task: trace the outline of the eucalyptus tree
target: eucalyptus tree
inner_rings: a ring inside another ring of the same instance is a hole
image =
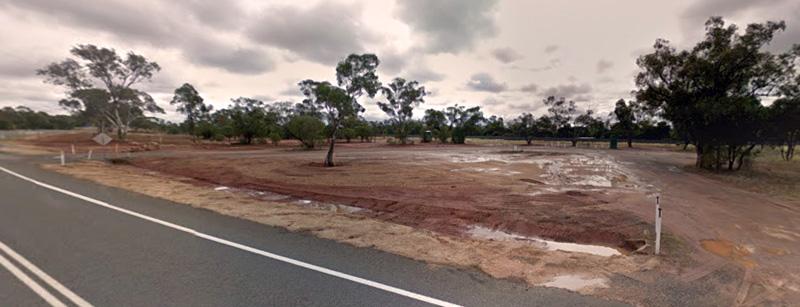
[[[624,136],[627,140],[628,147],[631,148],[632,146],[632,141],[635,128],[635,121],[636,121],[633,102],[626,103],[625,99],[619,99],[616,103],[613,113],[618,123],[619,127],[623,130]]]
[[[52,63],[41,69],[37,70],[37,74],[45,77],[45,82],[66,87],[69,104],[68,108],[72,110],[85,111],[87,107],[85,97],[81,97],[86,90],[97,89],[104,91],[107,95],[107,101],[93,100],[92,103],[102,103],[107,105],[96,108],[106,122],[116,129],[119,138],[124,140],[132,122],[145,116],[145,113],[164,113],[163,109],[160,108],[149,94],[134,87],[142,82],[149,81],[155,73],[159,71],[160,67],[157,63],[149,61],[143,56],[130,52],[123,56],[118,55],[114,49],[98,47],[90,44],[76,46],[69,51],[74,56],[61,62]]]
[[[303,103],[309,110],[320,110],[324,115],[330,128],[328,137],[329,147],[324,163],[326,167],[335,166],[334,159],[334,151],[337,136],[344,120],[349,117],[357,117],[364,109],[357,100],[365,94],[371,98],[377,94],[381,87],[376,71],[379,64],[378,58],[373,54],[352,54],[337,64],[336,71],[337,86],[325,81],[321,82],[308,79],[298,83],[301,91],[306,98]]]
[[[406,144],[409,132],[408,121],[412,119],[413,115],[413,109],[424,102],[424,98],[427,93],[424,86],[420,86],[417,81],[407,81],[402,78],[396,78],[381,90],[386,98],[386,102],[378,102],[378,105],[384,113],[388,115],[396,128],[395,132],[397,137],[402,144]]]
[[[696,146],[696,167],[720,170],[725,163],[729,170],[739,169],[757,144],[762,142],[766,112],[760,101],[767,96],[774,96],[780,84],[784,84],[788,75],[781,60],[787,55],[775,55],[765,49],[776,33],[785,29],[784,22],[768,22],[761,24],[750,24],[743,32],[735,25],[726,25],[721,17],[713,17],[706,21],[706,37],[690,49],[678,50],[667,41],[662,39],[657,40],[652,53],[641,56],[637,61],[640,71],[636,77],[637,100],[659,110],[661,115],[672,123],[677,132]]]
[[[213,108],[213,106],[204,104],[204,100],[193,86],[189,82],[174,90],[174,95],[170,103],[172,105],[177,105],[177,110],[178,112],[186,115],[186,123],[188,131],[194,138],[197,134],[197,124],[201,121],[206,121],[210,119],[209,115]]]
[[[534,137],[535,137],[538,130],[536,125],[536,121],[535,116],[530,113],[523,113],[513,121],[510,126],[511,129],[514,134],[519,137],[523,137],[528,145],[531,145]]]

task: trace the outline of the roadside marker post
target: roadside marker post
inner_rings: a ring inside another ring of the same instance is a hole
[[[655,230],[656,234],[655,243],[655,254],[658,255],[660,254],[660,248],[661,230],[662,210],[660,206],[660,195],[656,195],[656,209]]]
[[[75,155],[76,154],[75,145],[73,144],[71,144],[71,151],[72,155]]]
[[[87,160],[91,160],[92,158],[93,150],[90,149],[87,156]]]
[[[60,155],[60,162],[61,166],[64,166],[65,164],[65,154],[63,150],[61,150]]]

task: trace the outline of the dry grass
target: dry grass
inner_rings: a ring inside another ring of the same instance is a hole
[[[318,237],[334,240],[360,247],[369,247],[433,264],[476,268],[496,278],[505,278],[524,281],[532,285],[538,285],[562,274],[578,274],[586,276],[605,276],[612,273],[626,273],[635,271],[643,265],[635,262],[647,260],[639,257],[603,257],[586,254],[542,250],[532,245],[514,242],[477,240],[453,237],[356,215],[302,207],[289,204],[259,200],[242,193],[216,191],[208,187],[191,184],[189,179],[160,174],[125,165],[112,165],[95,161],[69,165],[65,167],[45,164],[45,168],[109,186],[131,190],[151,196],[210,210],[220,213],[294,231],[308,232]],[[588,287],[584,292],[595,291]],[[647,265],[653,265],[651,260]]]
[[[765,147],[755,158],[751,165],[737,172],[726,172],[720,173],[706,172],[709,176],[743,189],[791,200],[800,200],[800,159],[795,159],[791,161],[785,161],[781,158],[779,150]]]

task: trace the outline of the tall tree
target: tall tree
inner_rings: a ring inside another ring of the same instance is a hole
[[[556,98],[555,96],[551,96],[544,99],[544,103],[548,108],[549,118],[552,123],[555,130],[553,134],[558,136],[559,130],[569,127],[569,126],[572,121],[573,117],[577,110],[575,103],[571,100],[567,101],[564,97]]]
[[[98,89],[106,91],[108,98],[108,106],[99,108],[107,122],[117,130],[118,138],[125,139],[131,123],[137,119],[145,116],[145,113],[164,113],[163,109],[158,106],[150,95],[133,87],[137,84],[151,79],[154,73],[159,71],[161,67],[157,63],[149,61],[143,56],[130,52],[124,57],[118,55],[114,49],[102,48],[92,45],[79,45],[70,50],[75,59],[70,58],[60,62],[50,64],[44,68],[37,70],[37,74],[45,77],[45,82],[66,87],[69,98],[76,99],[71,101],[83,103],[80,94],[82,90],[94,89],[96,84],[102,85]],[[74,104],[68,108],[77,108]]]
[[[523,113],[513,121],[511,125],[511,129],[516,136],[523,137],[528,145],[531,145],[532,141],[535,136],[537,132],[536,119],[532,114],[528,113]]]
[[[426,129],[429,129],[434,135],[441,143],[446,143],[449,137],[450,130],[447,122],[447,118],[444,112],[439,110],[431,109],[427,109],[423,118]]]
[[[186,115],[186,124],[189,132],[194,138],[197,134],[197,123],[203,120],[209,120],[209,114],[213,108],[213,106],[204,104],[204,99],[199,94],[197,90],[189,83],[185,83],[174,91],[174,95],[170,103],[170,104],[179,106],[177,108],[178,112]]]
[[[329,142],[329,149],[324,162],[325,167],[335,166],[334,159],[334,152],[337,135],[345,118],[355,116],[364,111],[358,100],[364,94],[371,98],[377,94],[381,87],[376,71],[379,64],[378,58],[373,54],[352,54],[337,64],[336,75],[338,86],[334,86],[328,82],[319,82],[311,80],[303,80],[299,84],[301,91],[306,97],[303,104],[314,110],[323,110],[330,127]]]
[[[632,146],[632,141],[635,128],[635,115],[634,111],[633,102],[628,103],[623,99],[619,99],[616,103],[613,113],[617,120],[620,128],[623,132],[624,136],[627,140],[628,147],[631,148]]]
[[[706,21],[706,37],[691,49],[678,51],[665,40],[657,40],[652,53],[640,57],[637,62],[641,70],[636,78],[637,89],[637,100],[659,110],[664,118],[671,121],[677,133],[696,145],[696,167],[720,170],[725,163],[729,170],[739,169],[752,150],[761,140],[765,111],[761,104],[761,98],[775,94],[777,88],[788,75],[780,60],[784,55],[776,56],[765,49],[777,32],[785,29],[784,22],[769,22],[749,25],[742,34],[736,25],[726,25],[721,17],[713,17]]]
[[[466,134],[472,132],[474,133],[478,124],[485,120],[483,113],[478,106],[467,108],[464,106],[455,105],[445,109],[444,113],[448,120],[451,133],[451,139],[454,144],[465,144]]]
[[[413,116],[413,109],[424,102],[424,97],[427,93],[424,86],[420,86],[417,81],[407,81],[402,78],[395,78],[390,84],[382,89],[383,93],[386,98],[387,102],[378,102],[379,107],[389,116],[396,128],[395,132],[397,137],[402,144],[406,144],[409,131],[407,123]]]

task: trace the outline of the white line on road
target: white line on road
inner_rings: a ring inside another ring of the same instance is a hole
[[[2,242],[0,240],[0,250],[4,251],[8,255],[51,287],[66,297],[78,306],[83,307],[91,307],[92,305],[70,290],[29,261]]]
[[[4,267],[28,287],[43,299],[49,304],[54,307],[66,307],[66,305],[59,300],[49,292],[31,278],[25,274],[22,270],[17,267],[1,254],[0,255],[0,264]]]
[[[108,203],[42,182],[36,180],[17,173],[0,166],[2,171],[45,188],[71,196],[94,204],[174,229],[214,242],[290,264],[347,280],[382,290],[411,298],[416,300],[439,306],[459,306],[459,305],[416,293],[366,279],[286,257],[268,252],[248,246],[203,233],[197,231],[192,229],[126,209],[114,206]]]

